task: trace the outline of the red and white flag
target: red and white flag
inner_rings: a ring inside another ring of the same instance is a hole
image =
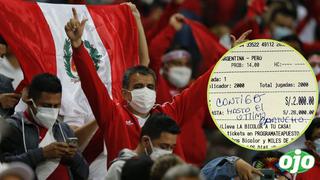
[[[71,119],[87,119],[93,116],[88,102],[81,88],[78,75],[72,59],[72,48],[63,28],[72,16],[72,8],[74,7],[77,11],[80,19],[87,18],[88,20],[85,27],[84,33],[82,38],[85,46],[93,60],[97,71],[101,79],[104,83],[113,99],[118,102],[121,102],[121,88],[122,76],[127,68],[138,64],[138,32],[135,20],[129,7],[125,5],[114,5],[110,6],[102,5],[97,6],[54,4],[25,2],[16,0],[0,0],[0,34],[6,41],[16,56],[21,66],[27,85],[31,81],[33,76],[40,73],[48,72],[57,75],[61,81],[63,86],[62,103],[60,114]]]

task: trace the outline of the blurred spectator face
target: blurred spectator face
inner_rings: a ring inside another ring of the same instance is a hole
[[[320,74],[320,55],[318,54],[315,54],[311,55],[308,59],[308,61],[312,68],[315,74],[316,75]]]
[[[216,25],[210,28],[210,31],[216,35],[219,39],[219,41],[225,48],[230,49],[232,46],[232,42],[230,36],[230,28],[228,26],[221,24],[217,25]]]
[[[173,50],[175,51],[171,51],[162,57],[164,62],[163,67],[164,77],[174,86],[178,88],[185,88],[189,83],[191,79],[192,72],[191,67],[191,58],[190,53],[184,50]]]
[[[151,139],[149,136],[143,136],[142,139],[143,146],[145,147],[146,153],[150,155],[151,159],[155,160],[156,159],[161,156],[167,154],[172,154],[173,150],[174,149],[176,145],[177,135],[175,134],[170,133],[166,132],[162,132],[160,135],[160,137],[152,140]]]
[[[271,33],[274,39],[279,39],[286,36],[293,34],[294,30],[294,18],[290,16],[280,12],[274,12],[276,13],[272,19],[270,25],[270,27]]]
[[[315,154],[313,155],[317,155],[319,159],[320,155],[320,127],[315,127],[311,135],[311,139],[306,141],[305,145],[307,145],[305,146]]]

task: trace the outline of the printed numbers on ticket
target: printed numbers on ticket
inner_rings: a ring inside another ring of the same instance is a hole
[[[246,148],[256,150],[269,150],[281,148],[291,143],[303,134],[314,117],[318,103],[318,86],[316,78],[310,66],[304,57],[291,47],[286,44],[272,40],[263,39],[248,41],[229,50],[219,61],[212,72],[208,85],[207,96],[210,113],[216,125],[224,135],[235,143]]]

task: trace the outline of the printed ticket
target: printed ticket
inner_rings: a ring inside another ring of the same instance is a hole
[[[314,74],[309,64],[304,57],[290,46],[280,42],[272,40],[263,39],[259,40],[248,41],[228,51],[220,60],[212,72],[208,85],[208,104],[211,116],[219,130],[227,137],[235,143],[246,148],[256,150],[268,150],[277,149],[289,144],[302,135],[309,125],[315,114],[318,103],[318,85]]]

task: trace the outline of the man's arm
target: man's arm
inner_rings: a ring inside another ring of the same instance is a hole
[[[148,51],[148,47],[146,38],[144,30],[141,19],[140,14],[138,10],[135,5],[129,2],[130,3],[123,3],[129,6],[135,18],[136,23],[137,23],[139,38],[139,53],[140,65],[142,65],[148,67],[150,60]]]
[[[197,114],[199,110],[203,110],[203,108],[207,108],[207,87],[211,72],[214,66],[212,66],[209,70],[192,83],[189,87],[182,91],[181,95],[174,96],[172,101],[170,102],[165,103],[160,107],[163,112],[171,117],[176,120],[179,125],[183,124],[183,122],[188,120],[190,116],[191,117]]]
[[[179,9],[184,2],[186,0],[172,0],[165,9],[156,25],[151,29],[147,32],[147,39],[149,43],[158,33],[162,31],[163,28],[167,25],[170,18],[173,14],[177,13]]]
[[[96,72],[95,68],[90,56],[84,46],[81,39],[86,21],[87,19],[82,20],[80,23],[77,13],[74,8],[73,10],[74,17],[69,21],[65,27],[65,31],[71,42],[73,50],[73,57],[81,82],[81,86],[88,100],[94,115],[100,128],[103,130],[109,125],[111,115],[114,108],[114,103],[110,97],[106,88]],[[109,119],[109,121],[106,120]]]
[[[158,35],[154,37],[150,44],[150,55],[151,59],[150,64],[150,68],[154,70],[157,75],[158,75],[161,67],[162,61],[162,57],[165,53],[168,48],[169,48],[172,41],[176,32],[182,29],[184,16],[180,14],[175,14],[170,18],[170,22],[168,26],[161,31]]]
[[[258,170],[243,160],[238,157],[234,156],[229,156],[231,157],[220,157],[213,160],[206,164],[201,170],[201,174],[205,176],[206,178],[211,179],[227,178],[228,179],[234,178],[238,176],[242,179],[251,179],[255,176],[263,176],[263,174]]]

